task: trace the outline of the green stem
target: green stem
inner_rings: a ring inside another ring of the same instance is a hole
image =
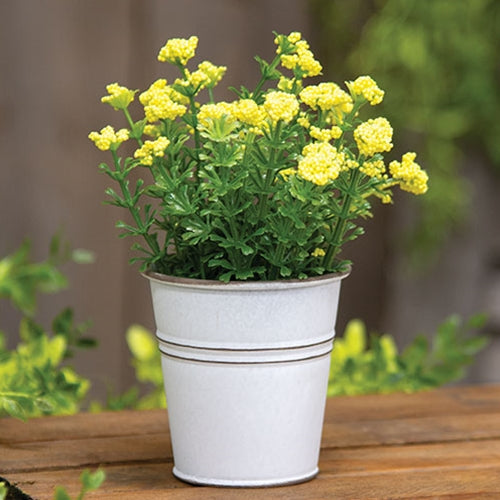
[[[261,90],[266,81],[270,80],[269,73],[274,71],[278,65],[281,59],[281,54],[277,54],[269,66],[269,70],[262,74],[261,78],[257,84],[257,85],[252,93],[251,98],[257,102],[260,96]]]
[[[286,253],[287,248],[284,243],[279,243],[277,247],[276,254],[276,262],[280,263],[280,264],[284,257],[285,251]],[[278,266],[275,267],[271,270],[270,275],[270,280],[275,280],[280,278],[280,267],[279,263]]]
[[[33,395],[25,393],[22,393],[10,391],[1,391],[0,393],[0,397],[10,398],[11,397],[27,399],[33,400]]]
[[[135,129],[134,128],[134,123],[128,109],[123,109],[124,114],[126,118],[128,124],[131,130]],[[142,148],[143,142],[141,138],[141,137],[134,137],[137,141],[140,147],[141,146]]]
[[[124,177],[117,179],[124,198],[124,199],[138,229],[140,230],[143,237],[155,256],[160,253],[160,249],[156,240],[153,235],[147,233],[137,207],[133,203],[131,195]],[[112,151],[111,150],[116,169],[119,170],[119,160],[116,151]]]
[[[329,271],[332,267],[334,261],[341,249],[342,242],[342,238],[345,232],[345,228],[347,221],[347,219],[351,209],[353,198],[352,193],[356,188],[359,178],[360,173],[357,169],[353,171],[348,188],[346,191],[347,195],[337,220],[333,234],[326,254],[324,259],[325,267]]]
[[[265,175],[265,180],[262,194],[259,200],[258,213],[258,220],[261,220],[264,216],[267,205],[268,196],[268,192],[274,180],[274,176],[273,174],[275,170],[274,166],[276,157],[276,149],[272,148],[269,156],[268,163],[268,168]],[[279,142],[279,139],[281,131],[281,122],[277,122],[274,134],[273,141],[274,143]]]

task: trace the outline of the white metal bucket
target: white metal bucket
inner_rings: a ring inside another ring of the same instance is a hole
[[[149,272],[146,277],[150,280],[165,386],[174,459],[173,473],[180,479],[197,484],[228,486],[265,486],[296,483],[313,478],[317,472],[330,360],[341,280],[348,274],[334,274],[302,281],[250,282],[225,283],[169,277]]]

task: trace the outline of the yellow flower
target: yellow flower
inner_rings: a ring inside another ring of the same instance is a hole
[[[353,102],[351,96],[340,88],[337,84],[330,82],[324,82],[317,85],[307,86],[300,92],[299,96],[302,102],[315,110],[319,107],[322,111],[329,110],[341,111],[343,113],[349,113],[353,107]]]
[[[223,101],[216,103],[211,103],[203,105],[200,108],[197,116],[199,124],[203,126],[209,125],[210,120],[217,120],[224,116],[225,116],[227,121],[231,122],[235,120],[234,111],[234,105]]]
[[[321,74],[322,68],[321,64],[314,57],[313,53],[309,49],[308,43],[300,39],[296,44],[298,59],[298,65],[302,70],[304,72],[304,76],[312,77]]]
[[[89,139],[93,141],[97,148],[104,151],[107,150],[116,150],[118,146],[129,138],[129,131],[126,129],[121,129],[115,132],[114,128],[111,126],[106,126],[99,132],[92,131],[89,135]]]
[[[198,42],[198,37],[192,35],[189,39],[175,38],[168,40],[164,46],[160,50],[158,57],[159,62],[168,62],[174,64],[179,64],[183,66],[193,57],[194,57]]]
[[[309,45],[306,41],[301,39],[301,34],[297,32],[292,32],[287,38],[288,42],[293,45],[293,53],[281,55],[280,59],[282,66],[293,71],[300,68],[302,76],[316,76],[320,74],[322,70],[321,64],[314,58],[314,54],[309,49]],[[281,45],[278,49],[279,54],[281,51]]]
[[[222,78],[227,68],[223,66],[217,67],[207,60],[198,65],[198,69],[192,73],[187,69],[184,70],[185,75],[185,79],[176,79],[175,84],[187,87],[191,87],[196,93],[205,88],[213,88]]]
[[[348,159],[345,160],[342,170],[350,170],[355,169],[359,167],[359,163],[356,161],[348,158]]]
[[[186,110],[186,106],[173,100],[172,96],[180,95],[169,87],[168,88],[166,79],[159,79],[152,84],[148,90],[142,93],[138,98],[143,105],[146,118],[149,123],[153,123],[161,119],[167,119],[172,120],[185,114]]]
[[[417,195],[420,194],[424,194],[427,190],[428,174],[415,162],[416,154],[412,152],[408,152],[402,156],[402,162],[392,161],[389,165],[389,170],[394,179],[399,181],[401,189]]]
[[[328,182],[337,178],[342,169],[345,158],[345,154],[337,152],[337,149],[327,142],[318,142],[306,145],[302,151],[303,158],[298,162],[298,174],[303,178],[318,185],[324,185]]]
[[[165,150],[171,142],[165,137],[160,137],[154,141],[147,140],[140,149],[136,150],[134,154],[134,157],[141,160],[141,164],[148,166],[153,165],[153,157],[163,157],[165,153]]]
[[[376,153],[386,152],[391,150],[393,146],[392,142],[392,136],[393,130],[389,122],[386,118],[380,117],[379,118],[371,119],[359,125],[354,132],[354,138],[357,144],[360,153],[366,156],[372,156]]]
[[[330,131],[327,129],[321,129],[315,126],[312,126],[309,132],[312,138],[316,139],[319,141],[324,142],[328,142],[331,138]]]
[[[309,133],[313,138],[323,142],[327,142],[332,139],[336,139],[340,137],[342,133],[342,131],[339,127],[335,126],[329,129],[321,129],[317,127],[312,126]]]
[[[311,254],[311,256],[316,257],[322,257],[326,255],[326,251],[320,248],[315,248],[315,249]]]
[[[101,102],[110,104],[115,110],[126,109],[129,105],[134,99],[134,96],[137,91],[127,89],[126,87],[121,86],[116,83],[107,85],[106,89],[109,95],[104,96],[101,98]]]
[[[298,122],[303,128],[308,129],[311,127],[309,120],[305,114],[301,114],[297,120],[297,124]]]
[[[148,124],[146,125],[145,125],[143,133],[148,136],[155,138],[158,138],[160,134],[160,128],[156,125]]]
[[[288,179],[291,175],[295,175],[297,172],[295,168],[288,168],[286,169],[280,170],[279,173],[283,178],[286,182]]]
[[[280,58],[282,66],[288,69],[292,70],[297,66],[299,62],[299,58],[297,54],[284,54]]]
[[[293,44],[295,44],[299,41],[301,40],[302,36],[300,32],[291,32],[287,37],[289,42]]]
[[[382,194],[377,193],[373,193],[376,194],[374,195],[380,198],[383,204],[388,204],[392,202],[392,198],[391,193],[387,192],[386,192]]]
[[[363,163],[359,170],[367,176],[372,177],[381,178],[385,171],[385,163],[381,160],[375,160],[369,161]]]
[[[240,122],[255,127],[259,130],[266,128],[266,119],[267,115],[263,107],[258,105],[253,99],[241,99],[233,103],[232,111],[235,117]]]
[[[206,77],[205,82],[205,86],[209,88],[213,88],[223,77],[227,69],[225,66],[216,66],[209,61],[205,61],[200,63],[198,67],[198,71],[202,72]]]
[[[265,100],[263,107],[273,124],[279,121],[282,121],[288,123],[296,116],[299,110],[299,103],[296,98],[295,95],[279,91],[271,91],[265,95]]]
[[[294,80],[283,76],[281,76],[277,86],[278,89],[285,92],[292,92],[292,91],[294,84]]]
[[[347,84],[354,96],[362,95],[371,105],[375,105],[381,103],[383,99],[384,95],[384,91],[380,89],[375,81],[371,77],[367,76],[359,76],[354,82],[350,82]]]

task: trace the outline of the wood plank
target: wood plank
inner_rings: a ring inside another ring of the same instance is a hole
[[[327,405],[326,421],[359,421],[389,418],[393,419],[428,416],[486,413],[500,413],[500,385],[482,385],[475,386],[444,388],[410,394],[402,393],[381,394],[354,396],[345,396],[329,398]]]
[[[320,462],[321,475],[333,476],[337,479],[341,477],[350,477],[354,480],[363,476],[370,476],[376,474],[412,474],[421,470],[433,471],[437,474],[445,474],[454,470],[479,470],[500,467],[500,440],[485,441],[411,446],[395,446],[351,449],[347,450],[326,450],[321,453]],[[108,476],[108,482],[118,489],[142,487],[142,481],[146,475],[151,484],[159,483],[158,487],[167,489],[186,486],[181,482],[176,480],[171,474],[172,462],[158,460],[158,463],[142,463],[134,462],[116,465],[110,464],[104,466]],[[73,468],[62,467],[57,470],[18,471],[8,475],[9,480],[17,482],[28,491],[28,485],[40,482],[50,485],[60,476],[60,484],[76,485],[81,466]],[[89,463],[84,465],[95,469],[100,463]]]
[[[116,415],[107,415],[108,425],[103,425],[100,431],[90,431],[91,437],[82,436],[76,437],[74,433],[61,433],[62,439],[55,440],[14,442],[10,444],[0,444],[0,469],[7,472],[36,470],[40,468],[51,469],[61,467],[78,467],[92,462],[93,457],[99,457],[100,463],[118,463],[163,460],[173,460],[168,432],[133,434],[138,431],[145,432],[141,425],[128,424],[118,430],[118,436],[107,436],[113,429],[105,430]],[[488,413],[483,415],[444,416],[438,417],[377,420],[358,422],[326,423],[323,431],[322,450],[383,445],[450,442],[460,440],[479,440],[500,438],[500,416]],[[124,422],[129,422],[134,416],[129,414]],[[163,415],[158,413],[153,415],[157,419]],[[138,424],[142,424],[142,420],[136,418]],[[60,419],[53,419],[52,423],[57,423]],[[102,424],[103,417],[96,420]]]
[[[19,443],[68,439],[85,439],[95,437],[118,436],[153,434],[164,432],[168,433],[168,419],[167,412],[163,409],[158,410],[105,412],[93,414],[89,413],[81,413],[69,416],[41,417],[24,422],[13,418],[0,418],[0,444],[9,443]]]
[[[500,466],[500,439],[492,440],[469,441],[415,445],[391,446],[382,446],[363,448],[322,450],[320,456],[320,469],[336,476],[348,476],[359,477],[367,474],[401,472],[412,473],[416,470],[435,470],[440,473],[447,470],[459,468],[464,469],[487,468]]]
[[[332,422],[360,422],[377,420],[414,418],[445,415],[451,415],[500,413],[500,386],[480,386],[437,390],[412,394],[399,393],[384,395],[346,396],[328,399],[325,417],[326,426]],[[141,410],[139,419],[136,411],[106,412],[95,414],[81,413],[77,415],[34,419],[26,423],[10,418],[0,419],[0,443],[17,443],[64,439],[84,439],[88,437],[154,434],[168,432],[168,419],[166,410]]]
[[[460,440],[500,438],[500,414],[485,413],[486,414],[445,415],[428,417],[388,419],[381,419],[346,422],[333,422],[329,420],[323,425],[322,448],[341,448],[357,446],[368,446],[390,444],[440,442]]]
[[[459,467],[444,469],[431,468],[427,469],[403,470],[367,473],[357,476],[337,474],[327,471],[321,472],[317,478],[307,483],[285,487],[254,489],[231,489],[204,487],[192,487],[175,479],[163,464],[148,464],[136,467],[118,466],[106,467],[107,479],[101,489],[88,495],[89,499],[100,499],[155,500],[159,498],[182,499],[274,499],[302,500],[306,498],[323,499],[356,499],[407,498],[461,498],[500,498],[500,465],[477,467],[473,469]],[[26,492],[41,500],[52,500],[53,490],[56,484],[65,484],[73,496],[78,490],[79,470],[32,473],[27,478],[14,475],[8,478]]]
[[[103,465],[117,463],[138,462],[173,461],[170,440],[166,433],[140,436],[103,437],[74,440],[48,441],[29,443],[22,443],[0,446],[0,470],[4,474],[12,472],[27,472],[39,470],[54,470],[60,468],[73,468]]]
[[[500,386],[441,390],[411,395],[397,394],[390,395],[334,398],[328,402],[320,462],[321,473],[315,481],[291,487],[235,490],[198,487],[193,488],[175,479],[171,474],[172,460],[166,411],[126,412],[78,415],[69,417],[55,417],[32,420],[27,424],[11,419],[0,420],[0,474],[39,500],[52,499],[55,484],[68,485],[70,493],[75,494],[79,487],[78,477],[82,469],[104,465],[108,478],[103,488],[88,498],[113,499],[185,498],[291,498],[423,498],[465,499],[470,498],[500,498]]]
[[[155,434],[106,436],[17,443],[0,445],[0,470],[8,472],[83,466],[90,463],[97,457],[102,464],[163,460],[172,460],[172,454],[169,435],[165,432]],[[322,445],[322,450],[383,445],[426,443],[442,443],[452,441],[480,440],[500,438],[500,416],[491,414],[472,415],[391,420],[378,420],[337,424],[328,422],[324,427]]]

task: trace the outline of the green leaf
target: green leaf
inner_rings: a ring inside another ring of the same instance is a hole
[[[126,335],[127,343],[132,354],[138,361],[146,361],[156,357],[158,350],[157,342],[153,338],[148,330],[139,325],[133,325],[127,330]]]
[[[0,482],[0,500],[5,500],[8,492],[8,486],[4,481]]]
[[[467,319],[465,326],[466,329],[479,329],[485,326],[488,316],[484,313],[478,313],[474,315],[473,315]]]
[[[70,496],[62,486],[56,486],[54,493],[54,500],[71,500]]]
[[[19,330],[19,334],[21,339],[26,342],[29,343],[34,340],[42,337],[45,333],[44,328],[29,317],[25,317],[21,319]]]
[[[104,470],[100,469],[92,473],[90,470],[87,469],[83,471],[80,477],[81,482],[83,487],[82,490],[86,492],[98,489],[104,481],[106,477]]]
[[[0,401],[5,411],[11,416],[19,419],[25,421],[27,417],[23,407],[19,402],[14,399],[7,397],[2,397],[0,392]]]
[[[292,273],[292,269],[286,266],[281,266],[280,269],[280,275],[285,278],[289,277]]]
[[[73,261],[74,262],[80,264],[89,264],[95,262],[96,258],[95,253],[91,251],[84,249],[78,248],[80,249],[74,249],[72,252],[71,257]]]

